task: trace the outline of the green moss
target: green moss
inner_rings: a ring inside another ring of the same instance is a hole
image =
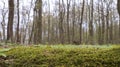
[[[14,59],[13,60],[13,61],[8,63],[8,66],[11,67],[119,67],[120,61],[120,46],[115,45],[111,46],[98,46],[100,45],[96,46],[90,46],[92,45],[86,46],[85,45],[83,46],[68,45],[64,46],[60,45],[54,46],[45,46],[41,45],[43,46],[30,46],[32,47],[26,46],[16,47],[12,49],[7,52],[6,52],[8,60]]]

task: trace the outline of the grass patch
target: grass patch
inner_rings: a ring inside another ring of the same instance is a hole
[[[10,67],[119,67],[120,65],[120,46],[118,45],[111,45],[113,46],[107,45],[100,46],[98,45],[93,45],[95,46],[90,45],[86,46],[86,45],[81,46],[83,45],[75,46],[77,45],[48,45],[50,46],[45,45],[42,45],[38,46],[23,46],[15,47],[11,49],[7,52],[6,51],[7,59],[8,60],[6,64],[7,65]],[[9,60],[13,60],[11,61],[9,63]]]

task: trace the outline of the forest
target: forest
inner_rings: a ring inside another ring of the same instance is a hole
[[[90,0],[65,0],[67,1],[62,0],[48,1],[50,0],[40,1],[40,2],[37,0],[29,0],[29,2],[23,1],[22,0],[18,1],[17,0],[13,1],[9,0],[11,1],[4,0],[6,1],[1,1],[2,6],[1,7],[0,14],[1,19],[0,21],[1,23],[0,28],[1,26],[0,33],[0,38],[1,42],[15,43],[22,44],[92,44],[119,44],[120,42],[120,21],[118,12],[117,7],[117,2],[112,0],[105,1],[103,0],[98,1],[96,0],[88,1]],[[118,7],[119,9],[119,5],[118,3]]]
[[[0,9],[0,67],[120,67],[120,0],[66,0],[1,0],[0,3],[1,4]]]

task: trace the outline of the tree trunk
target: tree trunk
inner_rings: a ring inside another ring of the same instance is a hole
[[[67,33],[68,45],[70,42],[70,35],[69,22],[69,14],[70,4],[70,0],[67,0]]]
[[[75,36],[75,0],[73,0],[74,6],[73,4],[72,15],[72,23],[73,27],[72,28],[72,42],[74,42]]]
[[[119,34],[118,32],[119,38],[119,44],[120,42],[120,14],[119,17]]]
[[[39,6],[40,4],[38,11],[38,15],[37,28],[38,32],[37,33],[37,38],[36,36],[37,40],[37,44],[43,43],[42,42],[42,0],[39,0]]]
[[[64,8],[63,4],[64,6],[64,1],[62,0],[62,6],[61,4],[61,0],[59,0],[59,33],[60,43],[63,44],[64,42],[64,33],[63,24],[65,12],[65,9],[62,8]]]
[[[20,20],[19,11],[19,0],[17,0],[17,14],[18,18],[17,29],[17,34],[16,32],[17,37],[16,40],[17,38],[16,42],[19,43],[20,42],[19,35],[19,18]]]
[[[117,8],[119,15],[119,44],[120,42],[120,0],[117,0]]]
[[[117,7],[119,15],[120,15],[120,0],[117,0]]]
[[[48,43],[50,43],[50,31],[51,33],[50,29],[51,31],[50,24],[51,26],[50,22],[51,24],[50,12],[50,0],[48,4],[49,4],[48,7],[49,5],[48,10],[49,8],[48,17]]]
[[[89,29],[89,43],[92,44],[93,44],[94,37],[93,36],[93,8],[94,4],[93,6],[93,0],[91,0],[90,4],[91,2],[91,8],[90,12],[91,10],[90,14],[90,18]]]
[[[7,41],[12,42],[13,42],[13,26],[14,14],[14,0],[8,0],[9,6],[9,13],[8,20],[7,33]]]
[[[84,14],[84,8],[85,0],[83,0],[82,7],[81,11],[82,9],[81,16],[80,27],[79,31],[80,35],[80,40],[79,41],[81,45],[82,41],[82,27]]]
[[[109,6],[107,4],[106,14],[107,12],[106,19],[106,44],[108,44],[110,40],[109,39],[110,35],[109,34],[109,29],[110,31],[109,26]],[[112,32],[111,31],[111,33],[112,33]]]
[[[41,44],[42,42],[42,0],[37,0],[35,4],[36,6],[35,7],[35,11],[36,19],[34,33],[34,44]]]

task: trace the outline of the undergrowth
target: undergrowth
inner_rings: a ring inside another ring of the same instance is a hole
[[[9,66],[7,67],[120,67],[120,47],[119,45],[115,45],[109,46],[111,45],[105,45],[101,46],[97,45],[94,46],[90,45],[86,46],[86,45],[81,46],[80,44],[80,46],[70,45],[53,45],[55,46],[51,45],[47,46],[48,45],[44,46],[46,45],[42,45],[38,46],[21,46],[13,48],[7,52],[6,53],[8,62],[9,60],[13,60],[5,64]]]

